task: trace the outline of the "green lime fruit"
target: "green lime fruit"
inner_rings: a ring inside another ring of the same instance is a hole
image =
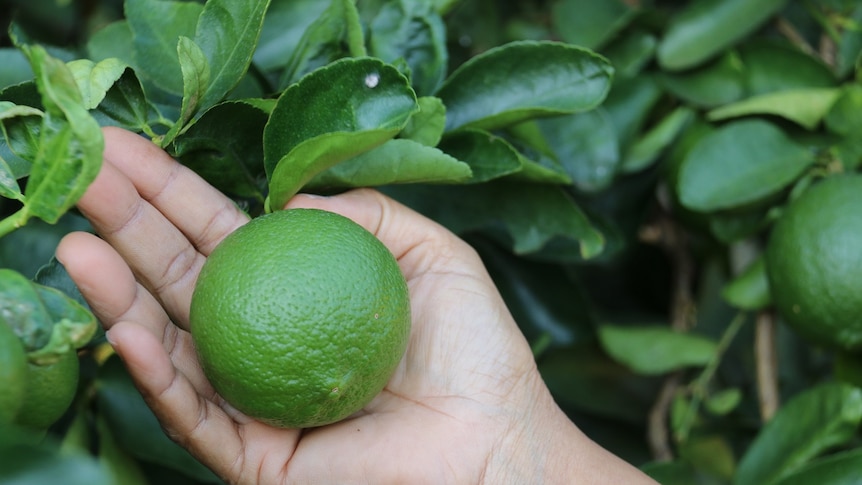
[[[862,349],[862,174],[832,176],[812,186],[789,204],[773,229],[766,251],[767,274],[771,293],[776,309],[786,323],[811,342],[830,347],[853,351]]]
[[[406,282],[393,255],[375,236],[344,216],[316,209],[281,210],[254,219],[225,238],[211,254],[200,272],[192,298],[190,314],[191,332],[202,368],[217,392],[236,409],[271,426],[295,428],[315,427],[339,421],[362,409],[386,386],[405,352],[410,330],[410,308]]]
[[[79,362],[77,354],[73,349],[61,355],[56,362],[45,365],[27,364],[27,382],[24,403],[14,421],[15,423],[25,427],[36,429],[46,429],[56,422],[66,411],[74,399],[77,389],[79,374]]]
[[[18,413],[23,403],[26,389],[27,373],[27,365],[26,356],[23,345],[17,336],[9,326],[0,321],[0,423],[10,423]]]

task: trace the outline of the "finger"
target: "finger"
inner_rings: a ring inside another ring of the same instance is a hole
[[[76,205],[90,221],[96,230],[122,257],[137,277],[162,304],[177,324],[187,328],[189,303],[193,285],[204,259],[181,232],[155,208],[141,198],[129,178],[106,160],[98,175]]]
[[[167,351],[175,365],[192,381],[196,389],[202,392],[211,392],[211,387],[201,371],[194,352],[194,348],[189,334],[178,329],[171,321],[159,303],[146,289],[137,282],[128,266],[119,254],[104,241],[88,233],[75,232],[69,234],[62,239],[56,251],[57,258],[66,269],[99,320],[108,331],[119,321],[128,320],[143,322],[143,326],[156,338],[161,340],[163,348]]]
[[[408,280],[413,276],[436,270],[459,268],[465,265],[474,265],[479,262],[473,249],[444,227],[381,193],[370,189],[360,189],[329,197],[324,197],[300,194],[294,197],[285,208],[315,208],[338,213],[355,221],[382,241],[401,264],[402,270]]]
[[[212,399],[197,392],[183,374],[174,368],[164,351],[148,331],[134,323],[120,322],[108,334],[108,338],[125,363],[137,387],[168,435],[228,482],[244,482],[253,483],[260,474],[270,475],[272,467],[283,468],[295,448],[299,438],[299,431],[273,429],[253,420],[240,425]]]
[[[227,197],[186,167],[176,162],[163,150],[148,140],[131,132],[116,128],[105,128],[105,146],[104,157],[131,180],[141,197],[155,207],[180,230],[199,251],[206,256],[228,234],[248,220],[247,216]]]

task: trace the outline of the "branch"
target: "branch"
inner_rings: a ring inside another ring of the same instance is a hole
[[[773,313],[766,311],[762,311],[757,315],[755,334],[755,353],[756,375],[760,412],[761,417],[764,422],[768,421],[774,416],[780,405],[778,385],[777,353],[775,334],[776,330],[776,323]]]

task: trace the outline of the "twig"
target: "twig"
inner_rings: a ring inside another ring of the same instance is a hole
[[[780,403],[778,385],[777,357],[775,336],[776,326],[774,315],[767,311],[762,311],[757,315],[755,334],[755,349],[756,377],[761,418],[765,423],[772,418],[779,407]]]
[[[782,17],[779,17],[776,21],[776,27],[778,31],[788,39],[791,43],[804,52],[812,56],[818,56],[817,52],[804,38],[796,29],[792,24]]]
[[[689,252],[686,234],[670,217],[663,215],[658,222],[658,226],[642,231],[642,238],[657,243],[664,248],[670,258],[673,274],[670,308],[671,326],[674,330],[685,332],[691,327],[694,305],[691,289],[694,276],[694,263]],[[665,379],[658,396],[649,413],[647,437],[653,457],[658,461],[670,461],[674,457],[670,442],[667,422],[671,405],[680,383],[681,374],[677,372],[670,375]]]

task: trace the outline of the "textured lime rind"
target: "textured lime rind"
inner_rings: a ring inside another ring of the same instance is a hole
[[[816,343],[848,350],[862,350],[862,175],[836,175],[809,188],[797,199],[791,202],[773,229],[766,253],[767,273],[773,300],[781,317],[801,335]]]
[[[406,282],[393,255],[375,236],[345,217],[316,209],[281,210],[255,219],[228,236],[214,250],[203,267],[193,295],[190,315],[192,335],[203,370],[219,394],[241,412],[273,426],[297,428],[318,426],[338,421],[361,409],[380,393],[394,372],[406,348],[410,330],[410,309]]]

